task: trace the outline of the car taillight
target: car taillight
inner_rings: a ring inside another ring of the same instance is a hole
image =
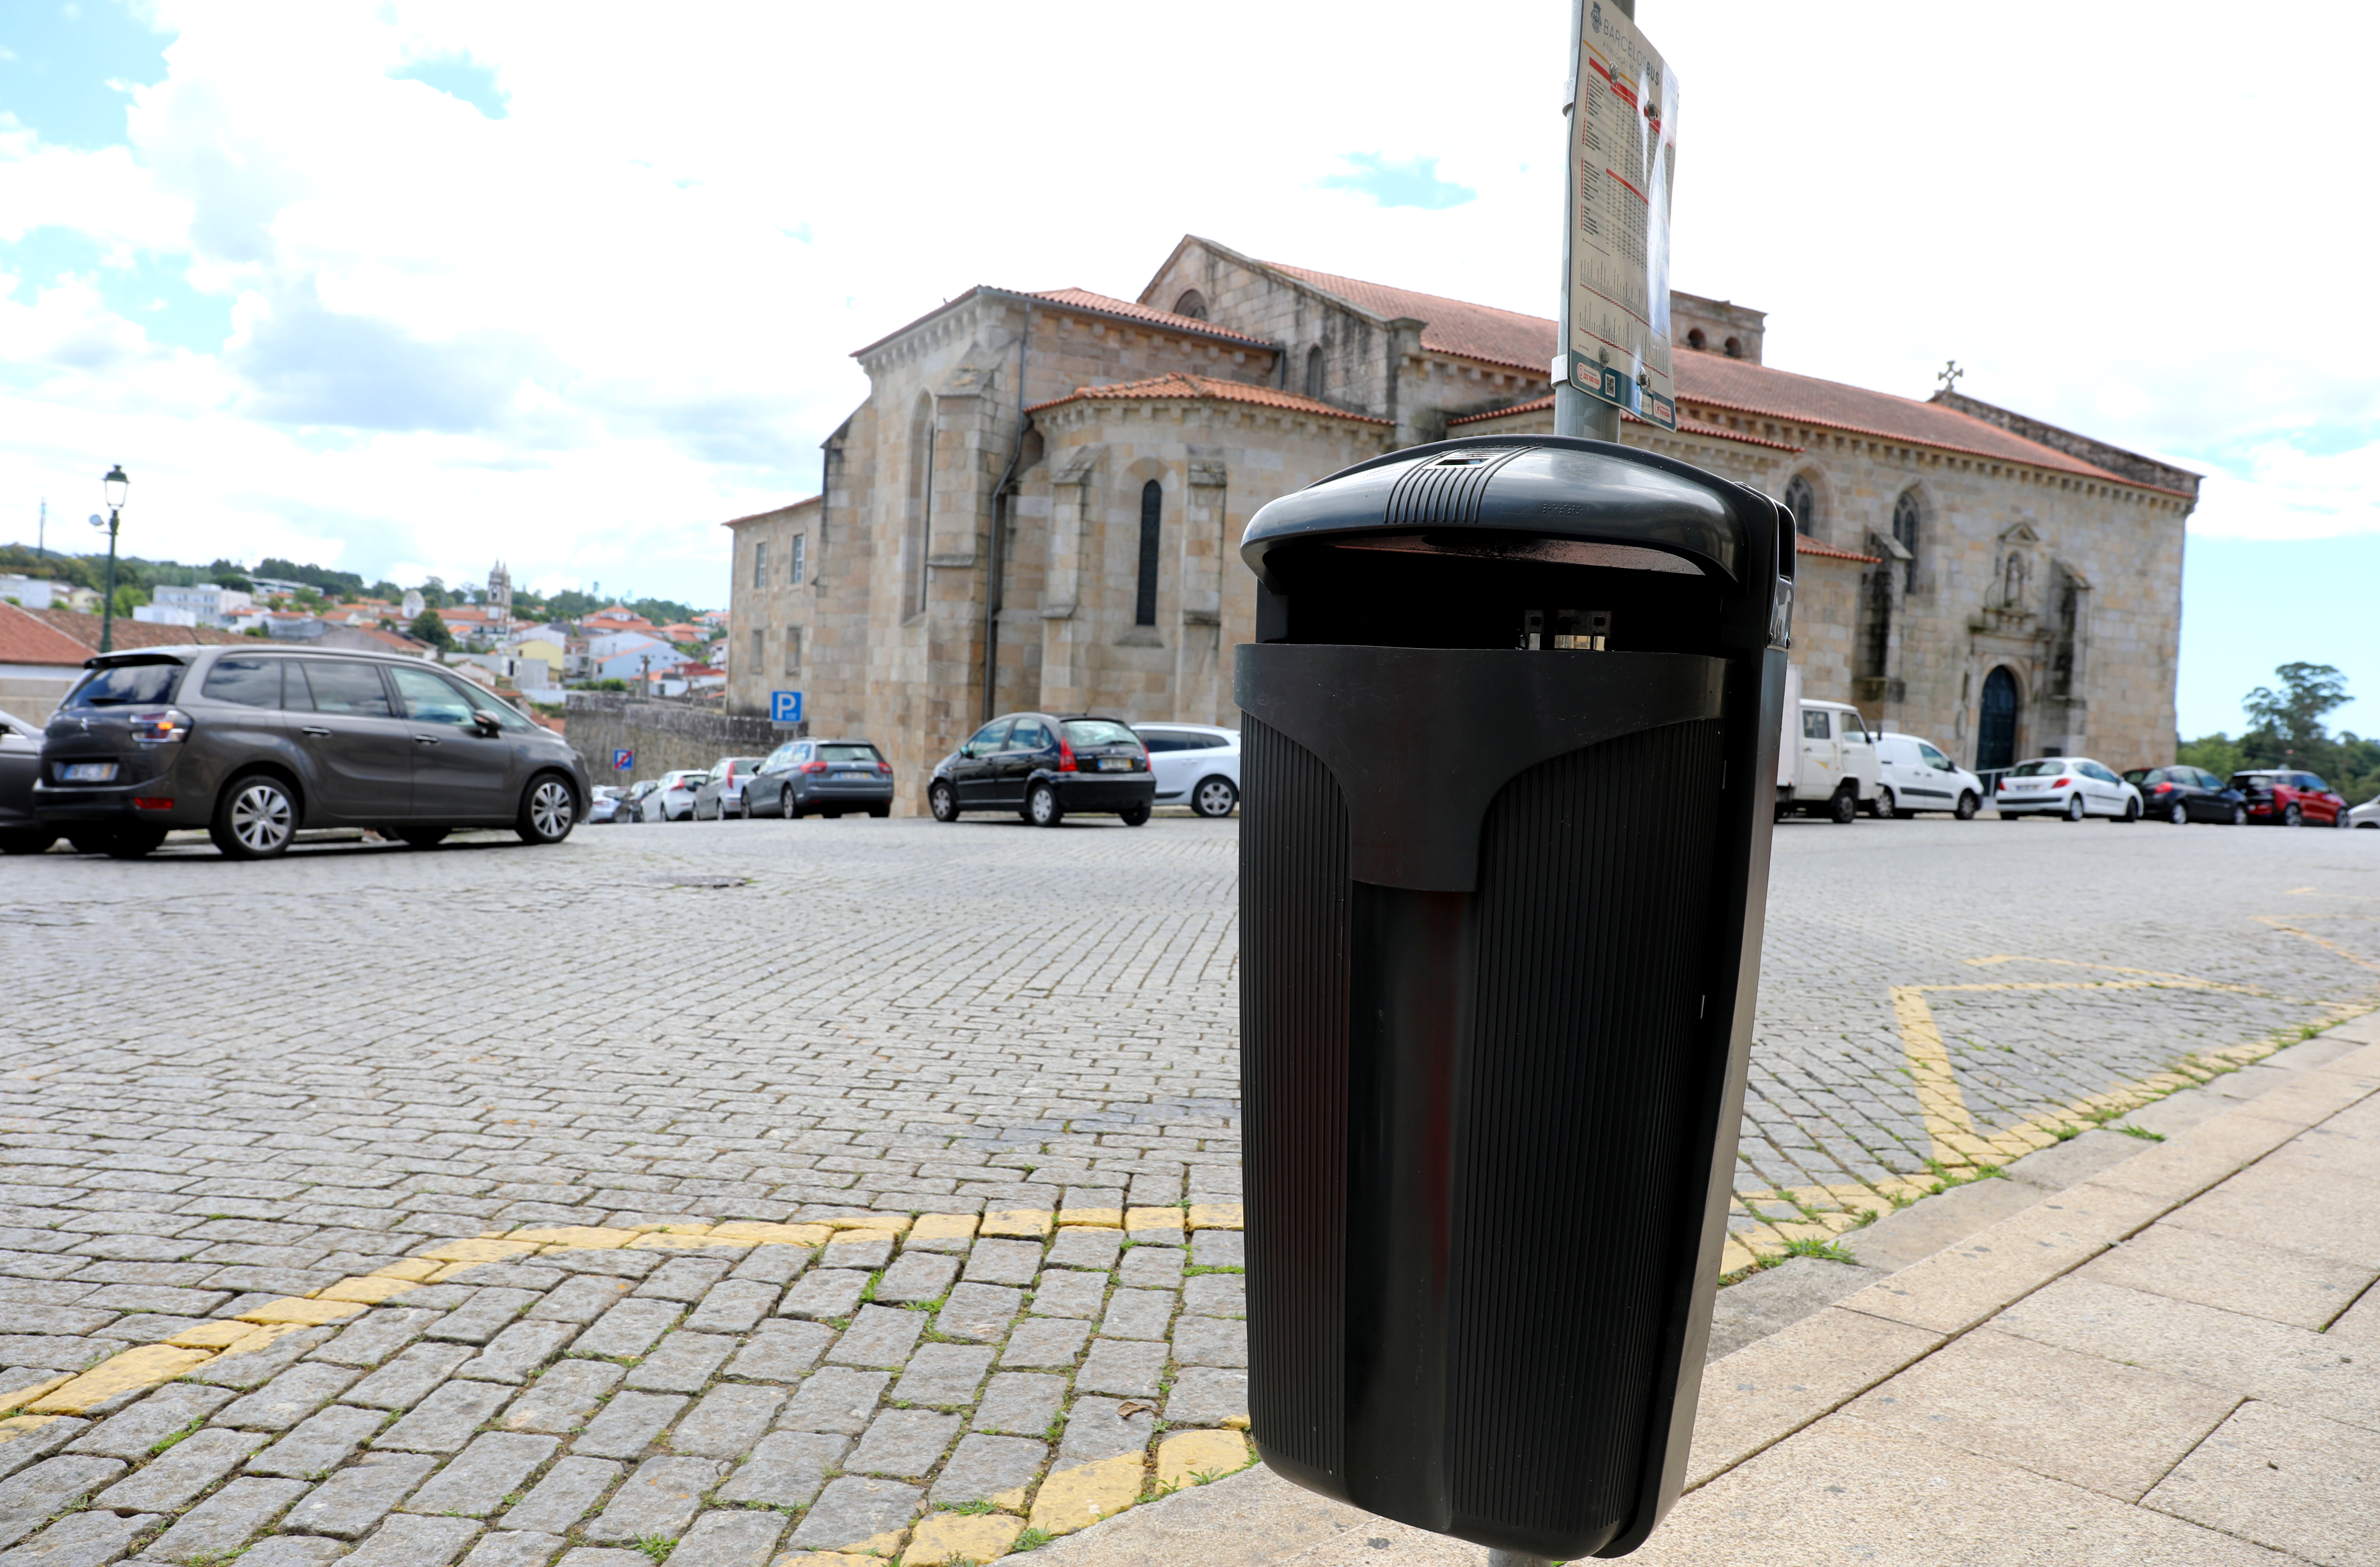
[[[1078,771],[1075,758],[1069,743],[1062,736],[1059,742],[1060,759],[1057,771]]]
[[[191,725],[190,717],[177,710],[169,709],[157,711],[131,714],[128,720],[132,736],[138,743],[153,744],[179,741],[186,738]]]
[[[2155,787],[2153,792],[2161,795],[2169,793],[2174,786],[2168,783],[2159,783]]]
[[[800,771],[807,774],[825,773],[828,770],[828,764],[822,761],[809,761],[801,765]]]
[[[2057,788],[2068,787],[2072,779],[2061,775],[2050,787]]]

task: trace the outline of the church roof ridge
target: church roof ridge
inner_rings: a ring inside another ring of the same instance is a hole
[[[1166,330],[1267,351],[1278,351],[1279,344],[1211,322],[1074,286],[1040,291],[1023,291],[979,284],[850,354],[859,359],[980,296],[1038,303],[1143,324],[1160,326]]]
[[[1528,370],[1546,377],[1559,340],[1556,322],[1528,314],[1274,261],[1262,261],[1262,265],[1317,288],[1381,320],[1416,319],[1425,322],[1420,344],[1426,349]]]
[[[1551,410],[1555,401],[1554,394],[1549,393],[1533,399],[1502,407],[1451,418],[1447,421],[1448,428],[1519,414]],[[1805,447],[1724,428],[1707,428],[1697,425],[1681,428],[1682,432],[1742,443],[1791,453],[1801,453]],[[1622,409],[1623,422],[1651,426],[1651,421]]]
[[[1062,396],[1034,405],[1026,410],[1030,414],[1075,401],[1201,399],[1239,403],[1387,427],[1389,419],[1352,411],[1315,399],[1272,387],[1225,380],[1187,371],[1172,371],[1135,381],[1081,387]]]

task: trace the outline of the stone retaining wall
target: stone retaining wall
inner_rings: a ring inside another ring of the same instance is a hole
[[[566,699],[567,740],[579,750],[597,784],[625,784],[684,769],[709,769],[723,755],[763,756],[800,731],[778,728],[765,718],[724,714],[717,709],[665,699],[644,698],[617,693],[572,691]],[[635,751],[635,766],[618,773],[612,769],[613,752],[622,747]]]

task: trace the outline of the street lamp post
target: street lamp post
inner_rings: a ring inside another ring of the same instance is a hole
[[[109,510],[105,523],[109,542],[104,597],[103,603],[103,625],[99,651],[103,654],[112,651],[112,626],[120,512],[128,492],[128,479],[118,463],[103,477],[103,485]],[[95,526],[101,526],[101,519],[95,516],[89,520]]]

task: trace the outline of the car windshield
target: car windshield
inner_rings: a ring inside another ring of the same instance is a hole
[[[1070,720],[1063,723],[1064,736],[1073,746],[1099,746],[1121,744],[1139,745],[1138,736],[1127,725],[1106,720]]]
[[[2025,760],[2010,770],[2010,776],[2022,777],[2046,776],[2068,771],[2069,765],[2065,760],[2057,759]]]
[[[852,744],[848,745],[823,745],[819,747],[819,759],[830,762],[875,762],[879,755],[871,745]]]
[[[95,670],[75,689],[63,705],[68,708],[94,708],[123,705],[152,705],[171,702],[176,692],[185,669],[180,663],[160,662],[113,665]]]

